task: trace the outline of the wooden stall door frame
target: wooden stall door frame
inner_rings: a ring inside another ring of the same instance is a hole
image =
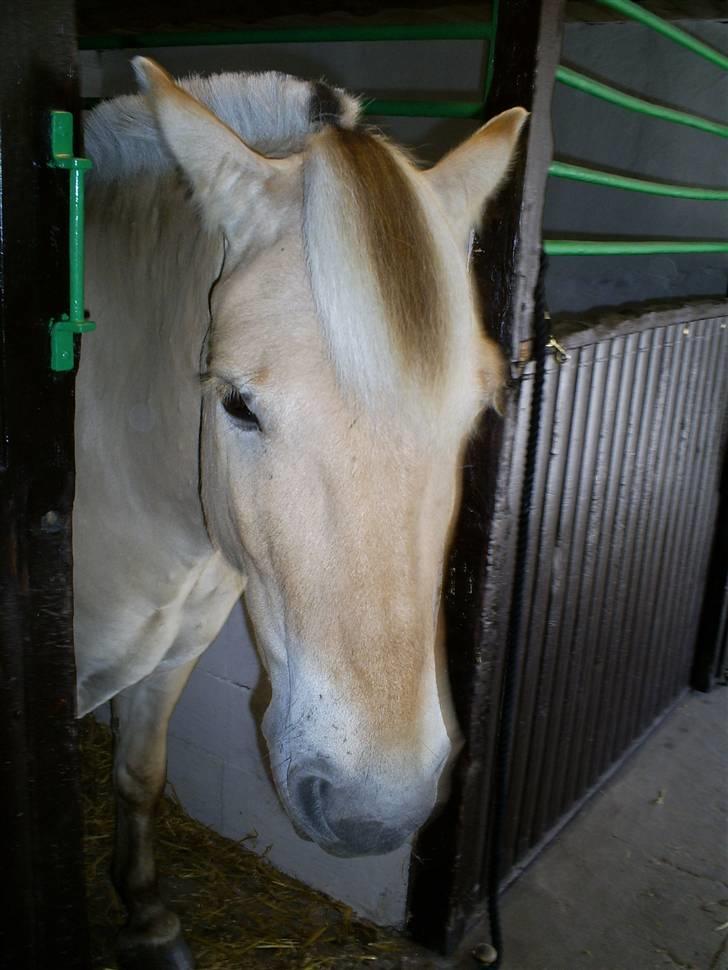
[[[74,485],[73,420],[74,370],[59,374],[50,370],[49,320],[69,310],[68,227],[68,174],[50,167],[50,111],[63,109],[80,118],[76,64],[75,6],[72,0],[4,0],[0,12],[3,57],[0,61],[0,244],[0,585],[0,815],[3,837],[3,880],[8,890],[0,914],[0,965],[17,970],[44,970],[56,966],[76,970],[89,969],[85,908],[72,627],[71,515]]]
[[[467,744],[454,776],[452,795],[443,813],[418,838],[411,862],[408,929],[419,942],[449,954],[455,951],[472,922],[482,914],[481,862],[487,850],[488,820],[482,816],[482,805],[492,803],[492,762],[497,729],[505,658],[503,654],[513,571],[512,546],[507,537],[515,525],[512,512],[519,498],[510,494],[511,506],[496,507],[496,495],[506,495],[518,410],[517,394],[510,394],[504,419],[487,414],[465,460],[462,505],[445,586],[449,665],[455,700]],[[499,341],[516,369],[521,345],[531,336],[535,291],[540,263],[544,190],[552,157],[551,102],[555,75],[560,56],[564,0],[511,0],[501,6],[495,44],[493,81],[486,105],[486,118],[519,104],[530,110],[531,118],[512,177],[489,209],[483,235],[488,253],[475,252],[474,268],[486,327]]]

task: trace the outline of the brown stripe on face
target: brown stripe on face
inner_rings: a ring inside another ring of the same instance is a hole
[[[330,131],[327,147],[343,181],[352,194],[354,203],[353,227],[362,237],[392,330],[393,342],[405,364],[427,380],[437,375],[443,363],[446,326],[443,298],[438,285],[442,271],[422,206],[409,180],[384,140],[367,132],[335,129]],[[350,218],[349,214],[342,212],[342,218]]]

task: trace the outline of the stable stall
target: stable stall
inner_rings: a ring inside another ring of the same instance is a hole
[[[134,89],[128,59],[141,51],[176,73],[275,69],[334,82],[364,97],[365,115],[429,163],[498,111],[521,104],[533,113],[512,178],[489,209],[471,254],[485,325],[511,360],[512,381],[504,415],[486,414],[465,460],[462,508],[446,577],[447,656],[465,742],[447,807],[417,840],[384,857],[337,860],[297,835],[274,794],[259,733],[266,684],[240,604],[199,664],[170,724],[169,779],[186,813],[380,924],[405,928],[420,942],[450,953],[489,904],[494,944],[498,950],[497,897],[669,711],[689,686],[712,687],[725,652],[726,550],[713,538],[727,508],[719,480],[725,455],[728,235],[723,167],[728,33],[710,2],[681,11],[676,4],[497,0],[445,10],[432,5],[359,5],[336,15],[325,6],[266,8],[265,21],[221,3],[202,15],[162,4],[135,5],[121,17],[104,5],[78,3],[78,37],[84,105]],[[63,790],[70,806],[60,819],[69,838],[63,872],[78,872],[75,760],[44,778],[39,724],[52,708],[54,737],[73,742],[68,562],[73,370],[53,376],[43,355],[36,384],[64,397],[53,413],[65,416],[54,460],[64,471],[55,496],[31,502],[34,518],[19,516],[17,495],[27,496],[28,467],[10,453],[2,471],[8,521],[28,537],[11,548],[57,543],[66,569],[49,576],[28,551],[39,577],[22,586],[18,562],[5,616],[15,632],[6,640],[9,662],[18,666],[17,603],[31,616],[48,615],[26,599],[57,590],[65,664],[64,697],[53,701],[18,667],[10,678],[25,699],[25,720],[7,764],[31,750],[35,784],[17,775],[7,783],[37,799],[25,817],[44,827],[43,799]],[[38,63],[17,54],[2,73],[5,93],[18,77],[34,77],[36,156],[46,150],[40,133],[48,110],[77,107],[66,81],[75,45],[58,46],[48,91],[37,81]],[[64,965],[84,967],[80,890],[65,894]],[[6,370],[18,362],[15,285],[7,272],[2,296]],[[30,625],[23,651],[27,667],[58,667],[42,631]],[[25,6],[7,13],[21,25],[16,49],[33,51],[30,36],[49,10]],[[51,310],[33,311],[31,354],[46,355],[47,320],[64,304],[60,291]],[[22,124],[15,115],[3,119],[3,181],[21,168],[9,138]],[[14,950],[17,967],[45,967],[42,944]],[[3,384],[3,422],[12,443],[17,410],[9,382]],[[33,879],[55,904],[57,875],[44,875],[37,862]],[[17,238],[4,235],[3,266],[19,258]],[[54,209],[48,230],[57,240],[65,217]],[[29,908],[28,921],[46,926],[46,910]],[[39,229],[33,260],[49,247]],[[4,197],[4,226],[18,218]],[[59,932],[48,922],[47,938],[58,948]],[[59,4],[59,25],[72,5]]]

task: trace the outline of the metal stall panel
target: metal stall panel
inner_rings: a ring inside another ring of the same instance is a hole
[[[581,333],[567,363],[548,362],[532,524],[526,609],[519,652],[518,698],[512,747],[503,875],[507,880],[566,821],[594,787],[680,695],[689,682],[716,513],[728,388],[728,336],[725,318],[675,322],[647,327],[626,323],[608,337]],[[528,419],[528,390],[519,404],[514,442],[521,439]],[[516,507],[520,485],[511,480],[507,505]]]

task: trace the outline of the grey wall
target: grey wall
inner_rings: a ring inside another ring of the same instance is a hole
[[[553,105],[555,152],[557,157],[644,178],[701,186],[728,188],[728,142],[720,137],[630,112],[557,84]],[[561,62],[624,90],[670,106],[728,123],[728,73],[638,24],[568,24],[565,33]],[[573,311],[648,299],[690,296],[724,296],[728,291],[728,254],[705,255],[613,257],[552,257],[547,282],[547,298],[552,311]],[[549,180],[544,214],[545,236],[568,234],[644,238],[728,239],[728,203],[695,201],[651,196],[553,178]],[[728,23],[684,22],[682,27],[719,49],[728,52]]]
[[[175,76],[198,72],[282,70],[305,78],[324,79],[365,97],[406,97],[467,99],[478,100],[483,82],[486,44],[480,41],[446,42],[419,41],[410,43],[343,43],[256,45],[245,47],[226,46],[148,50],[143,53],[156,59]],[[370,122],[382,127],[398,140],[411,146],[423,161],[433,161],[477,127],[474,122],[456,120],[389,118],[371,118]],[[84,96],[107,97],[136,90],[129,61],[133,50],[83,54]]]
[[[268,777],[257,728],[261,671],[240,607],[236,609],[214,646],[205,654],[174,716],[170,734],[169,776],[187,811],[233,839],[251,836],[247,844],[260,852],[268,848],[270,861],[381,922],[399,924],[404,920],[409,847],[377,860],[338,860],[298,838],[278,804]],[[322,77],[367,95],[478,98],[484,71],[484,46],[478,42],[421,42],[409,44],[286,45],[147,51],[175,74],[199,71],[280,69],[312,78]],[[646,176],[710,185],[728,184],[722,139],[636,116],[558,86],[553,107],[557,154]],[[614,83],[708,116],[724,117],[728,81],[718,71],[640,27],[568,25],[565,38],[564,61]],[[581,310],[590,306],[663,296],[725,293],[728,259],[721,257],[649,257],[552,259],[547,291],[552,310]],[[649,198],[550,179],[546,202],[547,234],[594,233],[728,238],[724,205]],[[374,119],[425,160],[433,161],[476,128],[471,122],[428,119]],[[128,51],[83,55],[84,95],[107,96],[133,90]],[[728,50],[728,26],[702,23],[686,26],[718,47]]]
[[[483,84],[486,44],[476,41],[430,42],[365,44],[262,45],[203,49],[161,49],[150,53],[173,72],[280,69],[311,78],[325,77],[356,92],[371,96],[479,99]],[[728,186],[725,140],[697,130],[637,115],[557,84],[552,107],[556,157],[648,178],[702,186]],[[562,62],[630,92],[691,112],[727,122],[728,74],[639,24],[569,24],[565,28]],[[649,299],[697,296],[724,296],[728,290],[728,254],[621,257],[553,257],[548,273],[547,296],[552,312],[573,311]],[[545,234],[618,237],[728,239],[728,208],[726,204],[655,197],[550,178],[545,201]],[[411,147],[423,162],[431,162],[475,129],[475,123],[459,120],[371,118],[395,138]],[[83,55],[86,94],[109,96],[133,89],[128,51]],[[728,22],[684,21],[682,27],[720,50],[728,51]]]

